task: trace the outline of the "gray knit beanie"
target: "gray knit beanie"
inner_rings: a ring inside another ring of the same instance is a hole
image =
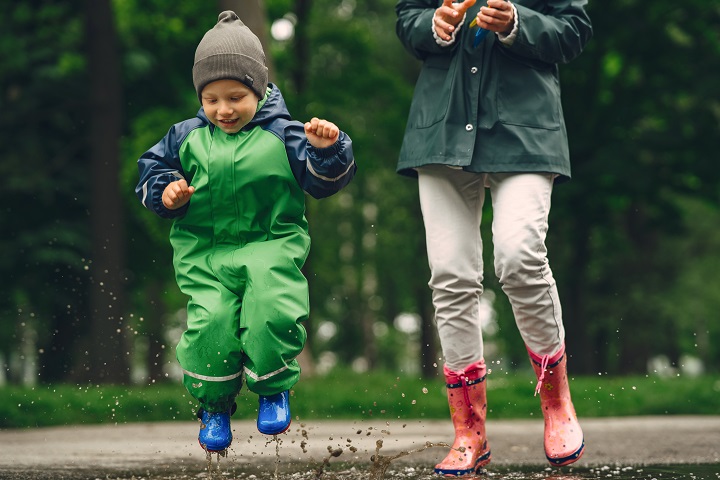
[[[265,96],[268,80],[268,70],[265,64],[265,55],[258,37],[246,26],[233,11],[224,11],[219,15],[217,24],[204,35],[196,50],[193,69],[193,81],[199,99],[201,99],[201,92],[206,85],[214,81],[224,79],[232,79],[241,82],[253,91],[261,99]]]

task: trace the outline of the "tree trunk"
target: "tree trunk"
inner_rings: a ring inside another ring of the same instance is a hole
[[[84,359],[87,379],[95,383],[126,383],[130,380],[129,361],[124,334],[124,313],[125,303],[123,271],[125,266],[124,249],[124,228],[123,195],[120,190],[119,178],[120,164],[119,141],[121,134],[122,96],[118,49],[112,9],[110,0],[87,0],[85,5],[89,76],[90,80],[88,113],[89,155],[91,166],[92,195],[90,211],[92,245],[91,283],[90,288],[90,339]]]
[[[566,346],[568,354],[572,357],[573,371],[580,373],[597,372],[597,363],[598,353],[588,331],[589,327],[585,313],[585,294],[587,290],[587,283],[586,278],[589,260],[589,248],[588,241],[590,228],[584,218],[576,217],[574,240],[570,248],[573,253],[568,277],[565,283],[568,287],[567,291],[559,292],[563,309],[563,321],[566,332]]]
[[[306,21],[310,10],[311,0],[299,0],[295,2],[295,13],[298,20],[295,32],[295,39],[293,45],[295,52],[295,65],[301,65],[306,66],[307,54],[307,41],[305,27]],[[314,359],[309,348],[313,337],[312,332],[312,325],[309,319],[308,324],[308,342],[299,359],[302,368],[310,374],[314,373],[315,369]],[[296,67],[293,74],[293,79],[295,90],[295,94],[302,98],[305,92],[307,74],[304,69],[299,72]],[[312,278],[311,270],[311,265],[307,264],[304,269],[307,278]],[[312,221],[308,214],[308,222]],[[271,76],[271,82],[274,76]],[[272,63],[270,59],[268,61]]]
[[[297,20],[295,27],[295,37],[294,44],[295,58],[293,66],[292,81],[295,89],[295,93],[302,97],[306,93],[308,72],[307,67],[310,63],[309,54],[309,42],[307,28],[312,1],[310,0],[296,0],[295,13]]]
[[[149,306],[151,314],[145,326],[146,337],[148,342],[147,349],[145,353],[145,360],[147,371],[147,379],[148,383],[160,383],[166,380],[164,374],[164,370],[166,350],[163,348],[164,342],[164,334],[166,326],[165,318],[168,308],[164,301],[163,286],[160,281],[154,279],[147,290],[150,298],[150,304]]]
[[[428,379],[436,377],[441,368],[440,363],[437,358],[438,348],[437,328],[435,321],[435,312],[431,297],[430,288],[425,286],[416,295],[420,303],[421,319],[421,337],[420,341],[421,365],[420,364],[422,377]]]

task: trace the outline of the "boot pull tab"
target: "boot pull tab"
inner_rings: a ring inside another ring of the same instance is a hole
[[[541,369],[541,373],[538,379],[538,383],[537,383],[534,396],[538,396],[537,395],[540,391],[545,374],[549,361],[549,355],[544,355],[541,360],[541,364],[540,365]]]
[[[469,395],[468,386],[467,382],[468,378],[464,371],[462,371],[459,376],[461,381],[464,398],[466,404],[470,411],[470,415],[469,415],[466,423],[468,428],[471,428],[474,423],[473,414],[472,404]]]

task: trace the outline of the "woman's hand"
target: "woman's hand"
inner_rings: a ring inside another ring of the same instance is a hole
[[[509,1],[503,0],[487,0],[487,6],[481,7],[476,18],[478,26],[489,31],[507,34],[511,32],[514,26],[515,21],[514,16],[514,9]]]
[[[436,10],[433,18],[434,28],[437,35],[443,40],[448,41],[452,39],[452,34],[456,29],[457,26],[463,18],[467,10],[475,4],[477,0],[465,0],[460,3],[455,3],[451,0],[443,0],[443,4]]]

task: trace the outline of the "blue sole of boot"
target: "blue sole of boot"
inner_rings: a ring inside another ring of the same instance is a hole
[[[258,427],[258,431],[263,434],[266,435],[277,435],[281,434],[285,432],[289,429],[291,423],[287,423],[289,424],[283,428],[283,429],[275,431],[264,431]]]
[[[460,470],[442,469],[435,468],[434,472],[439,475],[452,477],[453,476],[457,477],[476,473],[483,467],[489,463],[491,458],[491,451],[489,450],[477,459],[473,468]]]
[[[227,450],[231,444],[231,442],[227,444],[224,448],[219,446],[208,446],[199,441],[200,446],[205,450],[208,452],[214,453],[218,453],[223,452]]]
[[[552,458],[546,454],[547,460],[554,466],[558,467],[567,465],[575,462],[581,457],[584,452],[585,445],[584,444],[584,439],[579,449],[570,455],[559,458]]]

